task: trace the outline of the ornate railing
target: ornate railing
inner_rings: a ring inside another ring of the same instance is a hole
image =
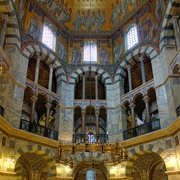
[[[38,124],[34,123],[31,122],[23,119],[21,119],[20,125],[20,129],[25,130],[23,131],[31,132],[31,133],[46,137],[51,139],[58,140],[58,132],[53,130],[54,129],[47,128]]]
[[[157,120],[147,123],[141,125],[133,128],[131,129],[129,129],[123,132],[124,140],[130,139],[134,137],[135,137],[151,132],[155,131],[160,129],[160,122],[158,118]]]
[[[87,142],[92,144],[93,143],[102,143],[102,142],[106,143],[108,140],[108,135],[106,134],[73,134],[73,143],[83,143]]]

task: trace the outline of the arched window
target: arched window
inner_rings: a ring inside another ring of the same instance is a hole
[[[89,61],[93,62],[97,62],[97,46],[95,42],[91,40],[90,42],[90,40],[88,41],[84,44],[84,62],[91,62]]]
[[[43,29],[43,31],[42,42],[51,49],[54,50],[55,50],[56,40],[56,33],[54,29],[49,23],[45,23]]]
[[[96,180],[95,171],[91,169],[89,169],[88,171],[87,169],[86,176],[86,180]]]
[[[133,25],[130,25],[126,31],[125,36],[125,40],[126,50],[128,50],[135,46],[138,42],[138,37],[137,28],[136,24],[131,24]]]

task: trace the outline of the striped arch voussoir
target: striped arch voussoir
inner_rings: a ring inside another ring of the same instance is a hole
[[[18,149],[16,155],[16,159],[17,159],[22,155],[26,153],[35,153],[41,156],[47,163],[50,168],[51,173],[51,177],[55,177],[56,175],[56,167],[54,159],[52,157],[56,156],[54,155],[55,152],[48,148],[44,147],[40,145],[34,145],[30,144],[26,146],[24,146]]]

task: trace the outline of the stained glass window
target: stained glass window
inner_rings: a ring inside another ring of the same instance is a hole
[[[55,45],[56,39],[55,34],[54,34],[52,29],[46,25],[44,25],[43,30],[42,42],[51,49],[54,50],[55,50]]]
[[[84,45],[84,62],[91,62],[89,61],[93,62],[97,62],[97,46],[95,42],[91,41],[87,41]]]
[[[88,171],[87,169],[86,176],[86,180],[96,180],[95,171],[91,169],[89,169]]]
[[[137,27],[138,26],[134,25],[130,27],[127,32],[126,37],[126,50],[128,50],[132,48],[132,47],[138,43],[138,40]]]

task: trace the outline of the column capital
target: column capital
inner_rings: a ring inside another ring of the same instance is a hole
[[[1,19],[4,20],[8,21],[9,17],[8,14],[1,14]]]
[[[85,116],[86,112],[85,108],[84,110],[83,108],[81,111],[82,116]]]
[[[50,109],[52,105],[50,101],[47,101],[45,105],[46,108],[49,109]]]
[[[124,67],[129,70],[133,67],[129,64],[126,64]]]
[[[137,106],[135,104],[134,101],[131,101],[129,105],[130,108],[133,109]]]
[[[50,63],[49,68],[55,68],[55,65],[53,64],[51,64]]]
[[[37,95],[34,94],[30,99],[32,102],[36,102],[38,99]]]
[[[149,102],[150,99],[148,95],[146,94],[144,94],[143,97],[144,102]]]
[[[143,61],[144,59],[143,55],[140,55],[139,58],[140,61]]]
[[[177,21],[179,17],[179,15],[173,15],[170,21],[172,23],[177,22]]]
[[[99,110],[95,110],[95,115],[98,116],[99,116],[100,112]]]

